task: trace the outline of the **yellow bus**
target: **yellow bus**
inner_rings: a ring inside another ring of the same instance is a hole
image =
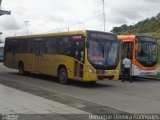
[[[58,77],[60,82],[64,84],[67,84],[69,80],[78,80],[87,81],[93,83],[95,83],[97,80],[110,79],[118,80],[119,72],[119,42],[115,34],[98,31],[81,30],[79,31],[75,31],[55,33],[36,35],[21,36],[13,37],[7,37],[5,41],[4,54],[4,65],[10,68],[18,69],[20,75],[24,75],[26,73],[30,73],[34,72]]]

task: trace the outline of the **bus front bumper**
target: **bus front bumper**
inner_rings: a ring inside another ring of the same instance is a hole
[[[152,76],[157,75],[158,69],[152,70],[143,70],[139,68],[136,66],[132,66],[131,75],[134,76]]]
[[[97,75],[97,79],[100,80],[110,80],[114,79],[115,75],[105,76],[103,76]]]

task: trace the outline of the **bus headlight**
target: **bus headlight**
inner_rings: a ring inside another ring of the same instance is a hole
[[[114,71],[112,71],[112,74],[116,74],[120,72],[117,70]]]
[[[94,73],[93,69],[89,66],[87,64],[87,68],[90,73],[94,74]]]

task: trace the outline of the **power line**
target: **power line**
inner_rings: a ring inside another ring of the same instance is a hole
[[[98,15],[97,15],[93,17],[92,17],[80,22],[78,22],[74,24],[68,25],[71,27],[78,25],[83,24],[94,19],[99,17],[103,15],[104,14],[100,14]],[[63,29],[68,29],[69,27],[67,25],[66,27],[62,27],[54,29],[53,31],[55,31]]]
[[[100,14],[87,19],[88,20],[81,21],[83,22],[78,22],[74,24],[69,25],[70,27],[66,26],[67,27],[62,27],[54,29],[53,31],[55,31],[63,29],[67,29],[68,31],[69,28],[77,25],[83,24],[87,22],[97,18],[101,16],[103,16],[103,28],[105,32],[106,30],[106,19],[105,6],[106,4],[104,0],[102,0],[103,4],[103,13]],[[154,10],[143,10],[145,11],[140,11],[143,12],[151,12]],[[136,11],[130,12],[132,11],[125,11],[128,13],[132,13]],[[107,12],[107,14],[114,13],[112,12]],[[158,9],[157,10],[158,12]],[[117,13],[118,13],[118,12],[117,11]]]

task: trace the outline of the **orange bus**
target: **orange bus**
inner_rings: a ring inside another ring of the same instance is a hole
[[[119,35],[118,38],[120,40],[121,46],[121,64],[124,57],[128,56],[132,63],[131,70],[131,76],[139,77],[144,76],[152,76],[157,74],[158,66],[158,46],[156,38],[147,36],[143,36],[129,35]],[[121,69],[122,71],[122,66]]]

